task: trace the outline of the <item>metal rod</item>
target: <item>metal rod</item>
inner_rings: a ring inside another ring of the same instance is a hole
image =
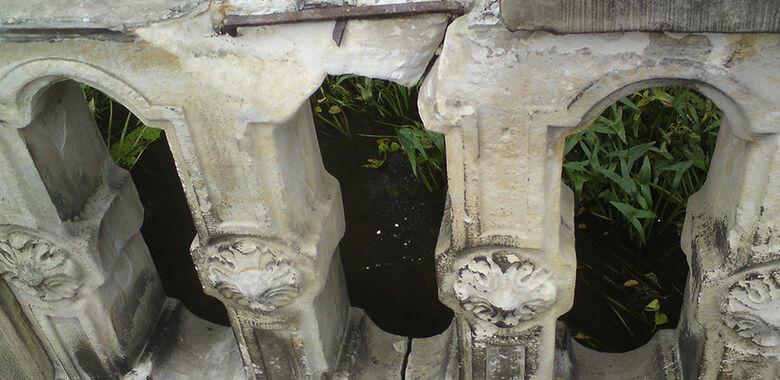
[[[336,44],[336,45],[340,47],[344,34],[346,28],[347,20],[345,19],[338,19],[335,24],[332,34],[332,38]]]
[[[227,15],[219,31],[233,35],[238,27],[253,27],[293,23],[356,19],[389,18],[412,16],[421,14],[446,13],[461,15],[466,13],[461,3],[453,1],[426,1],[420,2],[364,6],[339,6],[324,8],[307,9],[298,11],[256,15]]]

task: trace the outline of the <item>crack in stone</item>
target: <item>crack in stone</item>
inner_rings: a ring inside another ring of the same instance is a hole
[[[407,339],[407,347],[402,365],[401,372],[401,380],[405,380],[406,378],[406,372],[408,364],[412,349],[412,344],[413,338],[409,337]]]

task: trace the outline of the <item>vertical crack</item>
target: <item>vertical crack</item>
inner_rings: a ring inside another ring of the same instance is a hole
[[[402,365],[401,372],[401,380],[405,380],[406,378],[406,371],[412,349],[412,342],[413,338],[409,337],[407,339],[407,348]]]

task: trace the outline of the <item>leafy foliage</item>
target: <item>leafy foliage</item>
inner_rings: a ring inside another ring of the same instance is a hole
[[[120,104],[101,92],[91,87],[82,84],[82,89],[92,114],[99,126],[109,152],[117,165],[127,170],[131,170],[143,152],[149,145],[160,137],[160,130],[146,126],[135,116]]]
[[[426,130],[423,126],[416,108],[416,102],[419,85],[409,88],[397,84],[393,82],[349,75],[334,77],[327,77],[322,86],[311,98],[315,118],[315,124],[320,132],[329,136],[335,132],[347,138],[369,138],[376,139],[377,147],[377,157],[368,159],[364,167],[371,168],[380,168],[386,161],[389,154],[403,154],[407,157],[414,175],[431,191],[442,191],[445,170],[444,141],[443,135]],[[378,127],[391,128],[393,134],[365,134],[353,133],[350,127],[350,120],[360,119],[367,114]]]
[[[669,278],[660,277],[652,271],[669,265],[663,262],[676,251],[680,256],[679,235],[684,219],[688,198],[703,185],[715,145],[722,115],[721,111],[709,100],[688,89],[671,87],[649,89],[621,99],[605,110],[590,127],[567,138],[564,149],[563,181],[575,191],[579,216],[591,215],[602,220],[609,229],[601,232],[600,243],[611,241],[620,247],[617,251],[583,253],[578,249],[578,282],[606,303],[637,345],[670,322],[669,312],[676,313],[666,300],[682,298],[682,290]],[[583,343],[597,349],[611,351],[613,346],[594,338],[585,330],[574,335]],[[623,237],[606,236],[615,231]],[[578,228],[593,228],[582,223]]]
[[[578,287],[583,285],[603,301],[637,345],[676,318],[673,304],[682,297],[682,289],[671,280],[670,274],[656,274],[667,258],[680,251],[679,236],[689,196],[698,190],[705,180],[721,120],[721,111],[709,100],[688,89],[670,87],[645,90],[623,98],[606,109],[590,127],[568,137],[564,148],[563,181],[574,190],[578,206],[578,217],[589,216],[583,220],[598,220],[587,228],[598,228],[591,250],[604,250],[610,243],[609,252],[583,257],[578,247]],[[419,119],[415,105],[418,87],[408,88],[389,82],[348,75],[328,78],[311,99],[318,131],[328,136],[337,135],[348,139],[369,138],[376,142],[377,155],[367,160],[363,167],[380,169],[391,155],[404,154],[416,177],[431,190],[443,190],[445,164],[443,136],[426,131]],[[575,333],[575,338],[594,348],[610,351],[616,347],[582,330]],[[357,133],[351,124],[367,116],[372,120],[376,133]]]
[[[566,141],[563,179],[574,191],[579,204],[588,212],[610,221],[620,220],[631,225],[630,232],[632,240],[641,248],[650,236],[659,236],[665,229],[683,224],[687,198],[700,188],[706,176],[721,120],[721,111],[709,100],[685,88],[654,88],[621,99],[606,110],[589,128],[568,137]]]

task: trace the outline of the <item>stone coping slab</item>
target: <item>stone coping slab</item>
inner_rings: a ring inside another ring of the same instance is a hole
[[[641,1],[623,0],[500,0],[502,22],[511,30],[542,30],[558,33],[586,33],[636,31],[659,32],[705,32],[738,33],[780,32],[780,0],[647,0]]]
[[[120,32],[138,27],[188,14],[201,4],[209,2],[202,0],[37,0],[0,0],[0,32],[12,32],[21,33],[25,30],[39,29],[62,30],[68,30],[72,33],[79,30],[102,30]]]

